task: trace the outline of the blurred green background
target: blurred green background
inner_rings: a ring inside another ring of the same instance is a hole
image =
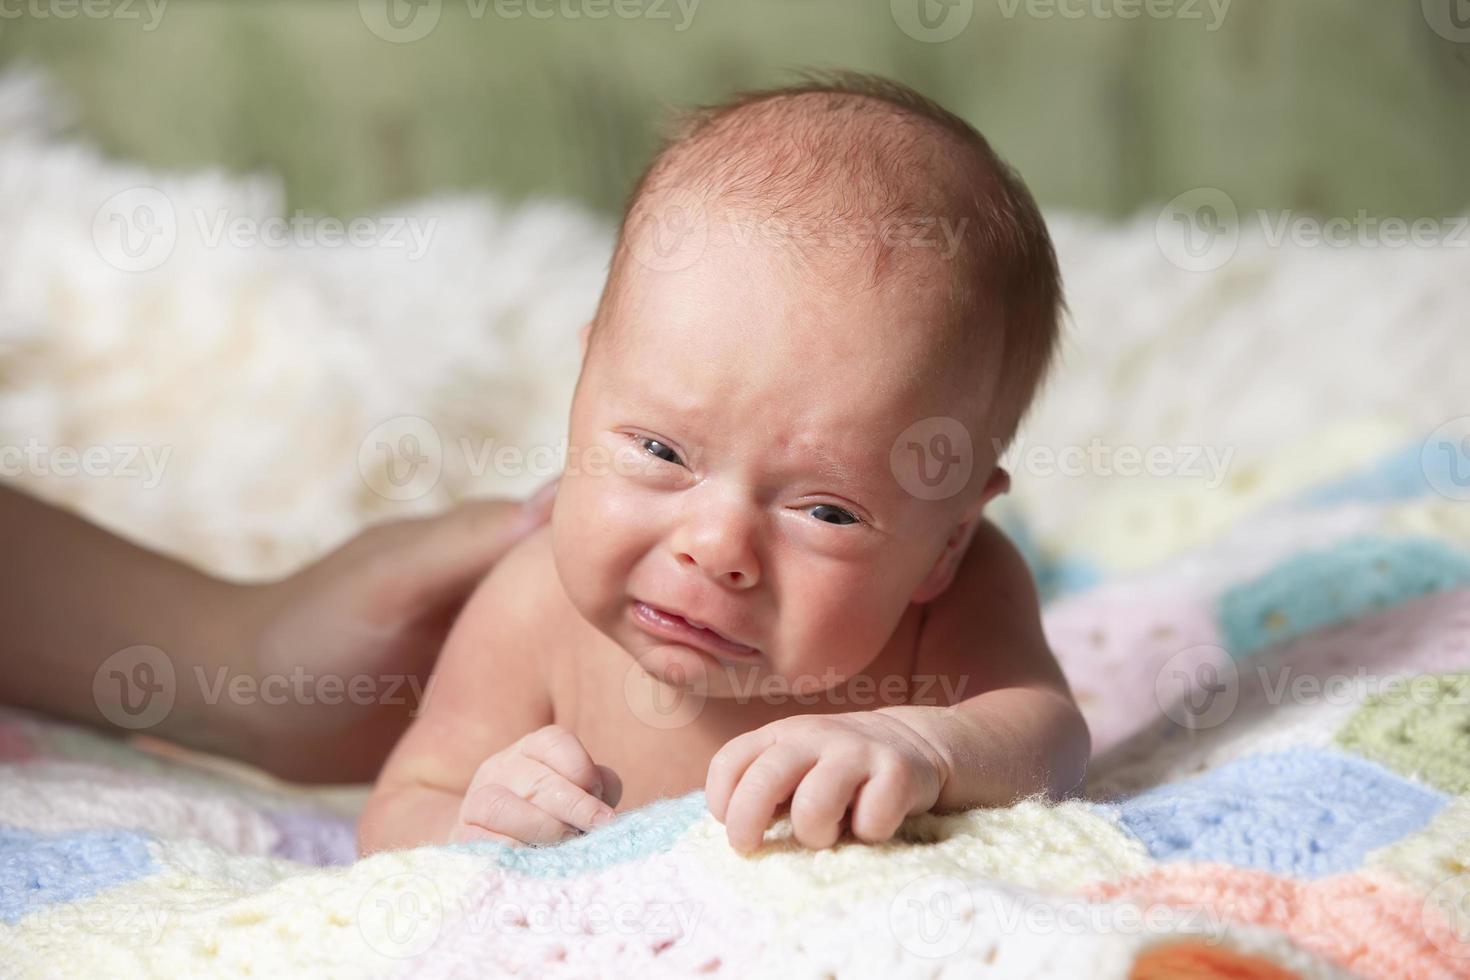
[[[1131,0],[1028,0],[682,0],[533,0],[538,18],[518,0],[171,0],[96,0],[91,17],[76,8],[84,0],[6,0],[0,22],[0,64],[45,67],[72,102],[79,128],[112,155],[166,167],[275,172],[284,179],[292,207],[346,216],[435,191],[488,190],[510,197],[565,195],[614,212],[651,149],[667,107],[716,100],[733,89],[781,82],[792,68],[844,66],[885,73],[906,81],[970,119],[1017,166],[1044,204],[1120,217],[1199,185],[1223,188],[1244,208],[1297,208],[1325,214],[1444,215],[1470,207],[1470,40],[1434,26],[1421,0],[1233,0],[1156,0],[1172,16],[1123,19]],[[919,40],[899,28],[919,2],[929,16],[972,16],[955,37],[939,43]]]

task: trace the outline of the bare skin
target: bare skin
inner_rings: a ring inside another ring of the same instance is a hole
[[[894,709],[894,731],[918,731],[923,721],[901,721],[905,712],[932,713],[936,733],[973,724],[952,704],[975,700],[987,735],[975,746],[960,738],[935,755],[948,757],[949,773],[936,766],[930,804],[890,800],[879,824],[928,809],[1004,803],[1031,792],[1062,796],[1079,783],[1088,750],[1086,730],[1025,606],[1034,592],[1019,557],[1004,536],[989,523],[982,524],[948,595],[953,602],[911,607],[872,665],[815,701],[705,699],[649,679],[625,652],[578,616],[558,584],[547,530],[536,531],[504,558],[472,598],[450,636],[419,720],[395,750],[361,821],[359,836],[363,852],[449,841],[488,840],[509,843],[550,843],[600,825],[610,815],[701,788],[717,780],[710,764],[723,749],[752,734],[762,743],[779,724],[848,715],[875,717]],[[809,847],[829,847],[846,827],[862,839],[883,840],[893,833],[854,822],[845,800],[798,823],[798,839]],[[996,638],[1028,653],[1000,662],[973,646],[961,652],[953,634],[972,619],[1013,618],[1018,628]],[[759,812],[738,828],[741,850],[753,850],[770,819]],[[531,757],[502,781],[488,762],[498,757]],[[725,820],[731,792],[710,788],[712,811]],[[770,802],[770,818],[790,807],[788,798]],[[1034,735],[1033,726],[1051,729],[1054,746]],[[988,717],[1003,708],[1022,713]],[[976,602],[959,612],[967,595]]]
[[[471,591],[505,550],[549,516],[554,484],[524,506],[504,501],[470,502],[435,518],[377,524],[303,570],[279,581],[257,584],[231,583],[124,540],[68,512],[4,487],[0,489],[0,530],[16,573],[0,594],[0,701],[116,731],[94,689],[94,681],[109,656],[135,645],[153,646],[171,661],[177,681],[173,706],[146,734],[253,763],[282,778],[342,784],[372,779],[410,722],[411,690],[422,685],[453,621]],[[283,678],[297,671],[315,679],[384,678],[404,697],[378,700],[210,697],[210,685],[225,680]]]
[[[1015,550],[981,513],[1008,480],[980,437],[966,491],[935,500],[918,498],[895,481],[887,450],[910,422],[955,412],[956,393],[937,376],[920,323],[939,315],[932,293],[897,280],[863,291],[835,277],[833,289],[815,289],[761,249],[713,242],[693,268],[625,282],[610,334],[587,355],[572,410],[569,445],[579,462],[560,481],[550,534],[539,532],[505,558],[476,593],[450,637],[424,710],[385,768],[359,828],[363,851],[453,840],[541,843],[597,826],[615,810],[703,787],[733,846],[753,850],[777,813],[788,806],[800,843],[828,847],[846,826],[861,840],[886,840],[912,812],[1004,803],[1037,792],[1059,797],[1080,785],[1089,749],[1086,727],[1042,635],[1034,587]],[[637,613],[641,603],[679,612],[746,646],[743,652],[651,632]],[[659,708],[681,698],[700,707],[687,719]]]

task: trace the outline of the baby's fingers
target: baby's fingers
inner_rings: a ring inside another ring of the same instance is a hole
[[[541,763],[593,796],[602,796],[604,791],[602,773],[576,735],[559,725],[552,724],[543,727],[521,739],[517,747],[522,757]]]
[[[867,843],[879,843],[890,839],[908,815],[928,808],[918,805],[920,797],[913,771],[902,765],[881,766],[859,789],[852,809],[851,826],[854,836]]]
[[[511,780],[511,787],[525,799],[565,825],[586,831],[609,822],[614,816],[613,809],[597,797],[552,769],[539,763],[531,762],[527,769],[535,768],[530,772],[518,772]]]
[[[487,839],[486,835],[476,833],[475,829],[529,844],[556,843],[575,833],[574,829],[541,808],[518,795],[511,787],[498,783],[488,782],[470,789],[461,805],[459,822],[461,826],[455,831],[454,841]]]
[[[765,751],[745,769],[727,807],[725,825],[729,842],[738,852],[747,853],[759,847],[781,804],[790,798],[800,782],[817,761],[816,752],[810,748],[787,742],[778,742]]]
[[[793,796],[790,811],[794,835],[803,846],[813,849],[832,847],[840,835],[842,821],[858,789],[869,776],[869,769],[856,760],[824,757],[802,779]]]
[[[725,824],[730,802],[740,781],[748,767],[770,746],[777,740],[768,726],[737,736],[729,741],[716,752],[707,769],[706,792],[706,804],[711,814],[718,820]]]

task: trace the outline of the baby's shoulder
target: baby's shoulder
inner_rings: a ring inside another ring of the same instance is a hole
[[[544,525],[524,537],[508,550],[488,572],[468,604],[464,614],[494,614],[503,627],[547,622],[546,616],[563,614],[568,601],[557,574],[551,544],[550,525]]]
[[[519,648],[528,636],[540,634],[544,646],[545,624],[558,622],[563,613],[559,604],[567,602],[557,577],[551,551],[549,530],[544,527],[527,535],[505,552],[480,581],[459,613],[453,630],[479,649]]]
[[[534,684],[547,690],[558,670],[552,666],[563,659],[562,652],[572,640],[571,627],[575,614],[556,574],[549,529],[544,526],[526,536],[505,552],[480,582],[459,613],[437,666],[437,672],[453,676],[456,684],[472,685],[473,679],[488,673],[496,677],[499,690]]]

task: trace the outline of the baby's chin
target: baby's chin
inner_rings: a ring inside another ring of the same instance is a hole
[[[705,652],[681,644],[658,641],[641,642],[635,640],[623,646],[639,670],[663,685],[687,694],[713,698],[735,698],[762,674],[760,664],[732,665],[720,662]]]
[[[763,649],[753,656],[717,654],[708,650],[647,633],[634,624],[631,599],[625,597],[610,609],[601,602],[596,609],[585,609],[573,600],[574,607],[598,633],[628,656],[630,672],[658,682],[662,687],[696,698],[775,703],[820,704],[828,693],[839,689],[850,677],[825,663],[791,667],[779,653]]]
[[[848,679],[829,667],[792,674],[780,670],[763,656],[755,659],[727,660],[700,649],[636,634],[627,641],[617,641],[633,661],[635,670],[684,696],[744,703],[818,705]]]

